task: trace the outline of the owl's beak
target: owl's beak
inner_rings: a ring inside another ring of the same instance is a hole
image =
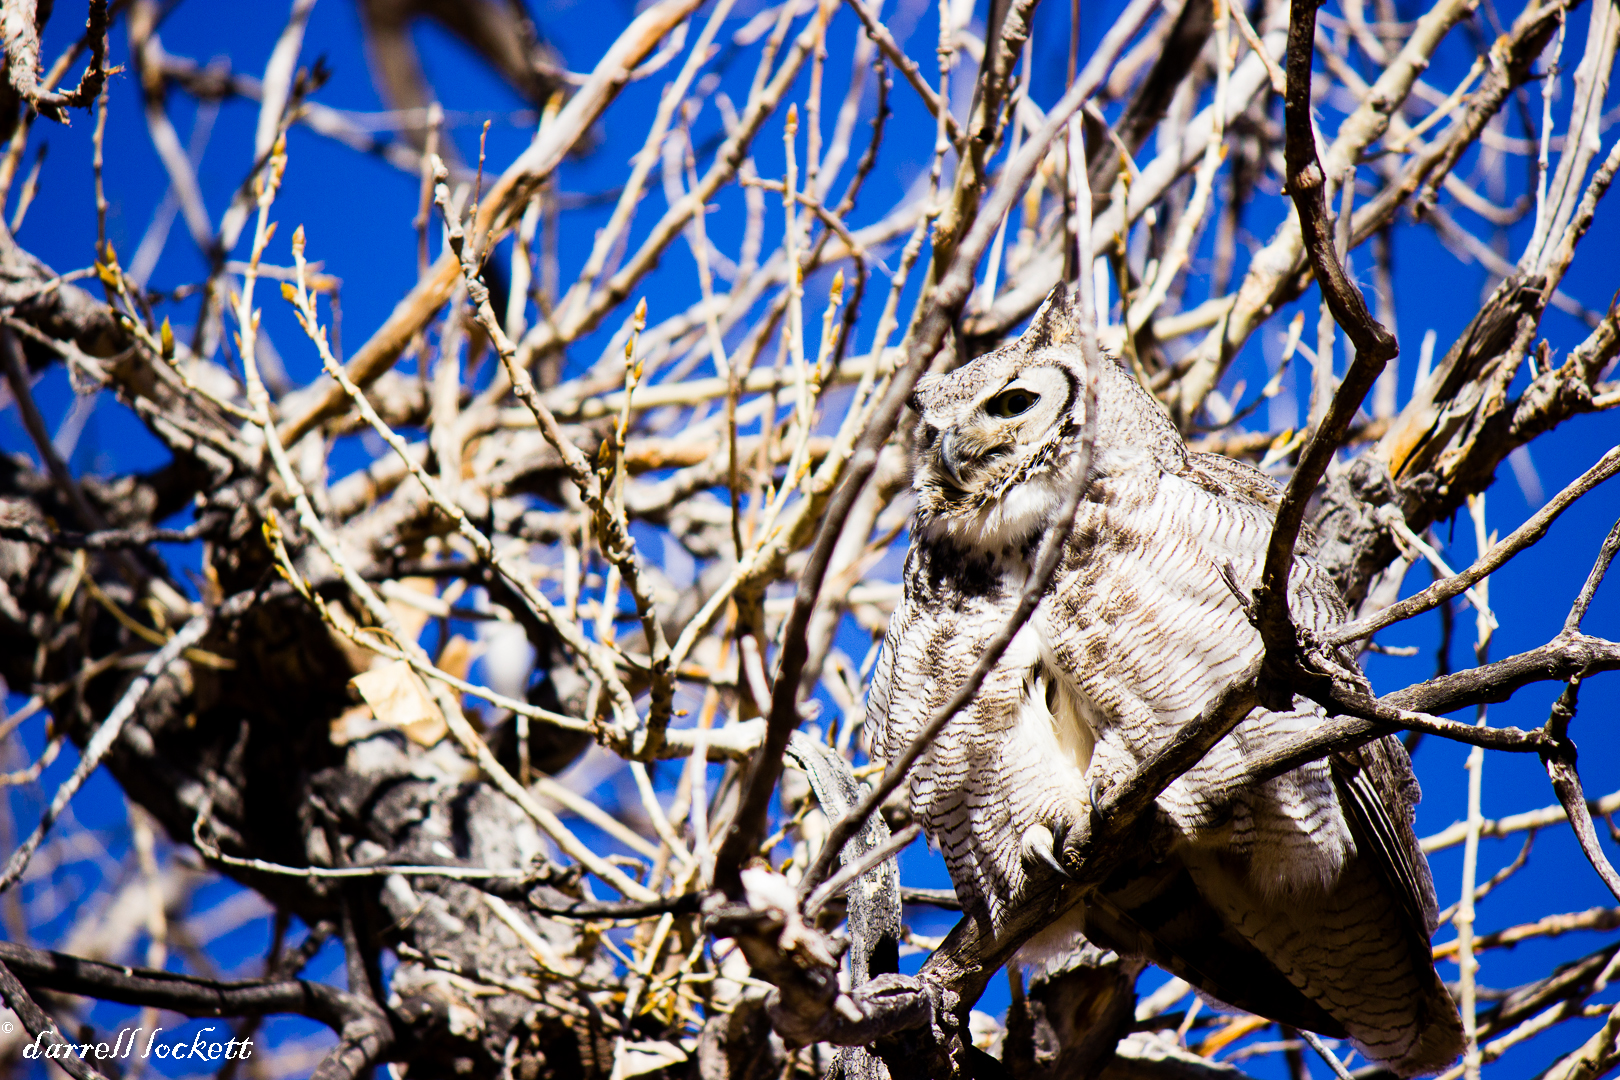
[[[939,459],[944,469],[954,484],[961,487],[961,478],[960,471],[962,463],[956,454],[955,449],[954,431],[946,430],[941,436],[939,446]]]

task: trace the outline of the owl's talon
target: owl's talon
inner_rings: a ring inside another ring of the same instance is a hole
[[[1067,819],[1061,818],[1052,824],[1053,846],[1054,852],[1061,852],[1066,848],[1069,835],[1071,831],[1071,824]]]
[[[1039,862],[1049,867],[1061,876],[1066,878],[1070,876],[1057,856],[1058,846],[1051,829],[1044,825],[1033,825],[1023,833],[1022,843],[1026,859]],[[1066,835],[1067,831],[1066,825],[1060,825]]]
[[[1090,783],[1089,792],[1089,798],[1091,811],[1094,817],[1101,817],[1100,807],[1102,802],[1112,785],[1102,777],[1094,777]]]

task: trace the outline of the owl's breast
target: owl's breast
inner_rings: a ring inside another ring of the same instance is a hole
[[[1223,497],[1173,474],[1159,474],[1151,484],[1129,484],[1124,477],[1111,477],[1100,489],[1100,500],[1084,504],[1058,577],[1035,616],[1056,668],[1094,712],[1093,726],[1104,735],[1118,727],[1121,750],[1140,761],[1196,716],[1214,691],[1241,672],[1263,645],[1222,572],[1228,568],[1242,586],[1257,581],[1269,531],[1265,507]]]

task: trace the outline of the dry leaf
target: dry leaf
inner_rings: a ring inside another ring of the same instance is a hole
[[[418,676],[406,661],[393,661],[356,676],[350,682],[360,694],[379,723],[386,727],[400,729],[413,741],[425,747],[436,745],[448,732],[448,725]]]

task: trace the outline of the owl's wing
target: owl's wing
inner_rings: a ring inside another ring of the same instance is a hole
[[[1330,762],[1331,777],[1359,851],[1374,865],[1401,901],[1414,931],[1425,943],[1436,928],[1437,907],[1431,871],[1411,828],[1420,791],[1404,747],[1394,737],[1386,737],[1350,754],[1335,755]],[[1305,530],[1300,561],[1290,585],[1290,611],[1298,625],[1321,634],[1341,624],[1347,616],[1338,589],[1314,558],[1314,537]],[[1279,490],[1270,478],[1243,463],[1215,455],[1190,455],[1188,471],[1206,476],[1225,495],[1266,509],[1266,524],[1270,526]],[[1360,679],[1361,675],[1354,657],[1343,652],[1338,659]]]
[[[1464,1036],[1457,1007],[1443,987],[1436,991],[1439,981],[1430,959],[1429,940],[1438,922],[1432,874],[1411,826],[1418,792],[1405,749],[1395,737],[1385,737],[1354,752],[1330,759],[1334,781],[1363,865],[1378,876],[1384,886],[1383,898],[1394,898],[1399,910],[1385,912],[1380,920],[1384,925],[1397,924],[1405,936],[1405,955],[1390,942],[1383,947],[1391,958],[1384,976],[1408,963],[1413,967],[1410,975],[1398,980],[1404,993],[1415,980],[1424,991],[1410,996],[1406,1023],[1383,1028],[1391,1046],[1386,1052],[1398,1070],[1406,1074],[1434,1071],[1451,1063],[1462,1049]]]
[[[1219,999],[1327,1033],[1346,1031],[1375,1059],[1406,1075],[1449,1065],[1461,1045],[1460,1021],[1430,959],[1427,941],[1434,905],[1432,884],[1413,836],[1395,745],[1338,764],[1317,761],[1262,785],[1236,788],[1228,781],[1248,758],[1323,721],[1320,707],[1298,698],[1288,713],[1259,709],[1159,797],[1159,811],[1174,837],[1164,861],[1183,870],[1144,892],[1141,877],[1107,899],[1120,909],[1116,932],[1146,934],[1145,952]],[[1105,484],[1073,540],[1062,580],[1041,611],[1043,634],[1100,728],[1092,774],[1120,781],[1198,714],[1209,698],[1257,656],[1264,645],[1222,576],[1225,569],[1247,586],[1258,581],[1275,510],[1269,480],[1236,464],[1191,462],[1185,474]],[[1290,607],[1297,624],[1324,631],[1345,617],[1335,584],[1314,559],[1306,536],[1291,576]],[[1104,921],[1088,916],[1088,933],[1104,933]],[[1240,962],[1245,952],[1271,970]]]

